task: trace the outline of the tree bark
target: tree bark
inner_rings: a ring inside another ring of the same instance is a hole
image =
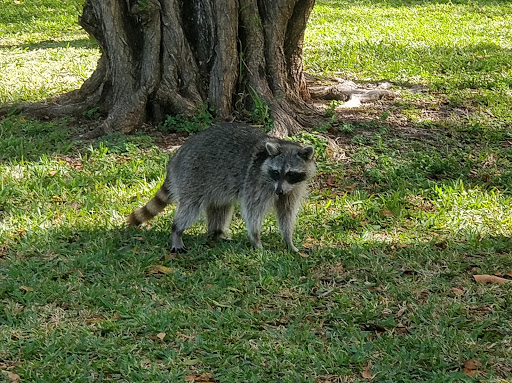
[[[96,70],[81,88],[44,104],[23,104],[17,106],[20,110],[37,115],[56,116],[83,112],[98,107],[104,118],[97,130],[98,134],[120,131],[126,133],[132,132],[145,121],[160,122],[168,115],[184,114],[192,115],[203,105],[213,106],[217,118],[227,120],[235,118],[241,110],[252,110],[259,102],[268,105],[274,125],[274,134],[280,136],[297,133],[302,127],[310,125],[316,116],[308,102],[310,97],[302,69],[303,39],[307,21],[315,0],[86,0],[79,21],[83,28],[98,41],[102,54]]]

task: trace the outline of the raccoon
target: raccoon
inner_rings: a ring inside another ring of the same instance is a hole
[[[283,239],[290,250],[297,252],[292,239],[298,211],[302,201],[307,193],[307,182],[315,175],[314,146],[301,146],[295,143],[270,137],[264,133],[248,125],[239,123],[220,123],[188,139],[177,151],[167,166],[167,173],[165,181],[154,197],[143,207],[132,212],[128,218],[128,225],[138,225],[151,219],[163,210],[168,204],[173,203],[177,205],[172,226],[172,252],[187,252],[182,237],[184,231],[194,223],[202,212],[206,212],[206,222],[208,233],[215,239],[227,236],[235,205],[239,201],[242,215],[250,238],[255,248],[262,249],[260,234],[262,224],[267,212],[272,208],[276,210],[278,223]]]

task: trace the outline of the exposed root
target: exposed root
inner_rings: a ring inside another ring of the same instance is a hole
[[[298,134],[303,130],[317,126],[322,120],[320,111],[313,107],[313,106],[302,101],[296,104],[283,102],[281,103],[276,103],[271,106],[271,116],[274,122],[274,127],[269,134],[273,136],[281,138]]]
[[[359,107],[362,103],[374,101],[384,98],[394,98],[395,94],[391,89],[390,91],[391,84],[387,82],[380,83],[375,87],[369,89],[360,87],[355,83],[351,81],[346,81],[340,80],[334,84],[326,85],[320,85],[318,80],[309,75],[308,81],[309,83],[309,91],[313,99],[334,100],[343,101],[346,103],[341,106],[342,108]]]

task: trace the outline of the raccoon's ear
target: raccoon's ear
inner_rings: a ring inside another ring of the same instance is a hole
[[[308,145],[304,147],[303,147],[299,153],[300,157],[307,161],[311,160],[313,158],[314,152],[314,148],[312,145]]]
[[[280,154],[281,150],[279,143],[270,141],[265,143],[265,147],[267,151],[270,156],[276,156]]]

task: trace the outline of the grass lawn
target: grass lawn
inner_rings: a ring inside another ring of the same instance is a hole
[[[263,233],[264,252],[251,249],[239,212],[232,223],[233,241],[210,248],[201,222],[184,235],[190,252],[173,258],[168,251],[172,208],[143,228],[127,229],[122,225],[128,213],[148,200],[162,182],[171,143],[183,138],[147,131],[131,136],[117,134],[86,142],[78,140],[76,120],[36,121],[19,115],[0,119],[0,381],[11,382],[168,382],[512,382],[512,283],[477,283],[473,276],[486,274],[512,280],[512,88],[512,3],[504,1],[317,0],[307,33],[305,51],[306,69],[318,76],[347,78],[363,85],[384,80],[391,82],[397,97],[368,104],[356,109],[339,109],[336,102],[328,106],[326,124],[292,139],[316,145],[318,174],[297,225],[296,242],[309,250],[307,257],[286,252],[273,218],[266,220]],[[39,100],[75,88],[89,76],[99,55],[96,46],[76,25],[77,10],[73,2],[50,0],[0,1],[0,103]]]

